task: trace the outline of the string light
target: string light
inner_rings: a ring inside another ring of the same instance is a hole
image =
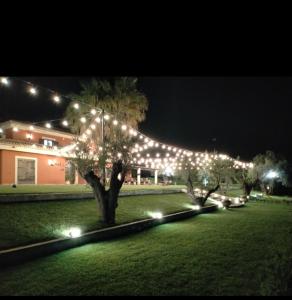
[[[149,144],[145,146],[143,150],[140,146],[139,151],[145,150],[149,147],[154,147],[152,146],[159,147],[160,144],[162,149],[172,150],[172,152],[177,152],[174,158],[170,158],[171,161],[175,160],[179,156],[178,153],[182,153],[189,157],[193,155],[197,157],[202,156],[200,157],[205,157],[204,166],[208,166],[210,162],[214,159],[214,160],[218,159],[218,155],[211,155],[212,160],[208,157],[208,153],[200,153],[196,152],[194,153],[188,150],[178,148],[158,143],[153,144],[155,143],[150,139],[143,134],[139,134],[139,139],[144,139],[144,142]],[[235,168],[252,168],[254,164],[250,163],[245,163],[237,161],[228,156],[229,155],[221,154],[220,153],[219,158],[223,160],[228,160],[233,161]],[[37,95],[38,93],[37,89],[30,83],[20,79],[17,79],[28,85],[28,91],[33,95]],[[53,93],[52,99],[57,103],[61,102],[61,98],[57,92],[47,89],[49,91]],[[79,104],[90,106],[89,104],[83,103],[76,101],[75,100],[73,106],[76,110],[80,108]],[[7,77],[0,77],[0,81],[3,85],[7,85],[10,83]],[[131,135],[138,136],[138,132],[129,127],[129,134]],[[95,108],[91,108],[90,113],[95,116],[97,112]],[[125,124],[120,127],[124,132],[128,128]],[[83,117],[80,119],[81,123],[86,123],[86,119],[87,118]],[[108,120],[110,117],[109,113],[104,116],[104,120]],[[65,127],[69,125],[65,119],[62,123]],[[96,124],[101,122],[100,118],[95,118]],[[47,122],[46,127],[51,129],[51,124]],[[112,124],[116,125],[118,124],[118,120],[114,120]],[[66,99],[72,101],[68,96],[62,96]],[[94,129],[96,128],[93,123],[90,128]],[[18,131],[18,129],[14,127],[14,131]],[[30,126],[30,129],[33,130],[33,126]],[[193,164],[192,160],[190,159],[191,164]],[[198,165],[203,166],[201,163]]]
[[[53,98],[53,99],[56,103],[60,103],[60,97],[57,95],[56,94]]]
[[[30,90],[29,91],[32,95],[36,95],[37,93],[37,92],[36,88],[32,87],[28,89]]]
[[[4,77],[1,77],[1,83],[4,85],[9,85],[9,83],[8,78]]]
[[[34,126],[31,125],[29,128],[32,132],[34,130]]]
[[[50,123],[46,123],[45,126],[46,128],[50,129],[52,127]]]

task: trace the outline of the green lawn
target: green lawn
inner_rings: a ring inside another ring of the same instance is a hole
[[[91,188],[87,185],[18,185],[16,189],[8,185],[0,185],[0,194],[29,193],[31,194],[34,193],[78,193],[91,192]],[[180,189],[186,187],[183,185],[164,185],[166,186],[158,185],[123,185],[122,190],[126,191],[131,190],[143,190],[156,189]]]
[[[97,204],[95,200],[67,200],[64,201],[21,203],[0,204],[0,249],[5,249],[20,245],[62,237],[64,237],[63,231],[71,227],[79,227],[85,232],[103,227],[99,221],[99,216],[97,208]],[[122,197],[119,201],[119,206],[117,210],[117,224],[125,223],[136,220],[149,218],[148,211],[160,211],[163,213],[169,213],[188,209],[184,205],[190,202],[186,194],[182,194],[156,195]]]
[[[277,204],[249,202],[245,208],[228,210],[202,215],[183,221],[161,225],[141,233],[110,241],[95,243],[69,250],[19,266],[0,271],[0,295],[280,295],[287,294],[287,282],[292,279],[292,206]]]

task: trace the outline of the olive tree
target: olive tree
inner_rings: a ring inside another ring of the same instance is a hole
[[[204,206],[209,197],[219,189],[222,183],[231,178],[233,170],[233,161],[226,159],[216,158],[211,161],[207,166],[196,167],[189,163],[188,162],[188,158],[184,160],[183,166],[179,172],[179,174],[184,180],[186,184],[187,188],[187,193],[191,200],[192,204],[197,205]],[[200,191],[196,193],[195,185],[199,187]],[[205,193],[201,191],[206,191]]]
[[[285,186],[289,186],[288,178],[287,165],[287,161],[283,158],[277,156],[273,151],[267,151],[263,154],[259,154],[254,157],[252,161],[252,167],[246,168],[242,168],[236,169],[235,176],[235,180],[241,184],[243,189],[244,197],[247,199],[253,188],[260,187],[262,191],[267,194],[271,194],[274,192],[274,188],[277,183],[281,183]]]
[[[127,173],[130,169],[132,156],[131,148],[136,139],[138,123],[144,120],[146,111],[148,106],[146,97],[137,90],[136,85],[137,80],[134,78],[117,78],[113,82],[93,80],[91,83],[82,85],[83,89],[80,94],[71,95],[72,101],[67,110],[66,115],[66,119],[72,126],[73,130],[78,136],[73,151],[71,160],[75,165],[80,175],[91,187],[101,213],[102,222],[108,225],[115,223],[115,215],[118,204],[118,196],[125,179]],[[109,181],[107,182],[107,171],[109,174]]]
[[[256,177],[262,191],[268,194],[274,194],[274,189],[277,183],[280,183],[285,186],[289,186],[287,168],[288,164],[286,160],[282,157],[278,156],[272,151],[267,151],[263,154],[259,154],[253,158],[254,167],[251,172],[251,177]]]

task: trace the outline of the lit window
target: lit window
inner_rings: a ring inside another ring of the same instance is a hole
[[[53,147],[53,141],[51,140],[46,140],[45,138],[44,143],[44,145],[49,147]]]

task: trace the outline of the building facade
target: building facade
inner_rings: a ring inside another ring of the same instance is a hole
[[[1,131],[0,134],[0,184],[64,184],[69,183],[70,165],[65,155],[60,155],[59,149],[70,145],[75,137],[73,134],[55,130],[30,125],[22,122],[12,121],[8,121],[0,124]],[[84,180],[76,173],[74,183],[85,184]]]
[[[0,124],[0,185],[25,184],[53,184],[86,184],[85,180],[74,170],[68,159],[68,154],[66,154],[66,147],[70,147],[77,136],[70,133],[43,127],[33,126],[27,123],[15,121],[8,121]],[[127,174],[125,184],[148,184],[148,180],[141,178],[141,168],[138,166],[133,167],[137,173],[134,179],[131,171]],[[157,170],[155,170],[155,179],[153,183],[158,184]]]

